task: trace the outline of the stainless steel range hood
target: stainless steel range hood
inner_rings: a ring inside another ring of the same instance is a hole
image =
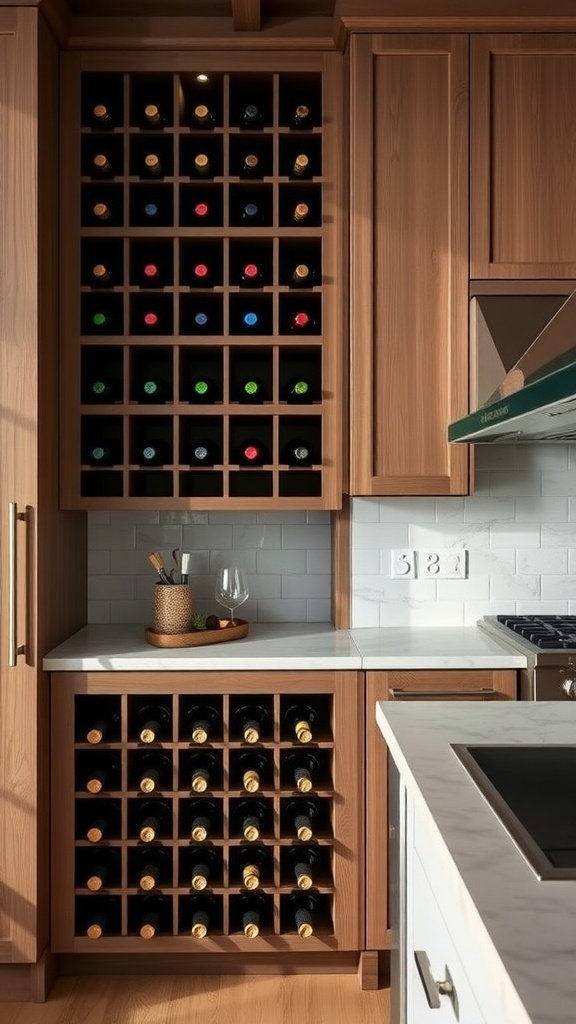
[[[500,385],[484,404],[474,412],[450,424],[448,430],[449,442],[483,443],[554,442],[576,442],[576,290],[563,303],[523,355],[507,373]]]

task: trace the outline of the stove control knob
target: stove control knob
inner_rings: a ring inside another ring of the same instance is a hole
[[[561,682],[561,688],[566,696],[570,699],[576,699],[576,679],[571,676],[565,676]]]

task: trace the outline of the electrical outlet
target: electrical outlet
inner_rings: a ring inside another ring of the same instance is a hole
[[[391,578],[414,579],[416,575],[415,560],[415,554],[414,550],[396,549],[391,552]]]
[[[467,551],[463,549],[439,549],[435,550],[423,550],[417,552],[417,574],[419,578],[438,579],[462,579],[467,578]]]

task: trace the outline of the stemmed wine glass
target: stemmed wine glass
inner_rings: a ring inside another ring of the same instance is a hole
[[[244,603],[250,595],[245,571],[238,567],[224,567],[219,569],[216,580],[215,589],[215,600],[230,612],[230,624],[234,626],[234,609]]]

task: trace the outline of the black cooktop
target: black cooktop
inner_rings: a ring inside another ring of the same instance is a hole
[[[576,648],[576,615],[541,615],[537,616],[527,615],[514,616],[510,615],[495,616],[498,622],[541,649],[559,650]]]

